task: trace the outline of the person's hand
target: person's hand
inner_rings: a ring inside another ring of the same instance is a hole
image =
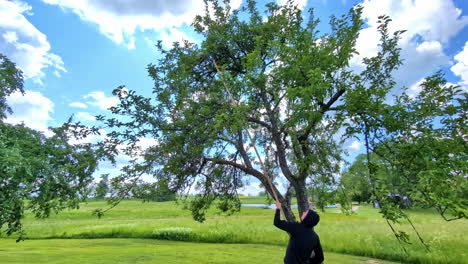
[[[278,201],[276,201],[276,207],[277,209],[281,209],[282,207],[281,208],[281,203]]]

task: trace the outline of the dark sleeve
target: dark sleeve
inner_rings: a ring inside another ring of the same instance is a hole
[[[294,229],[292,223],[289,223],[283,220],[280,220],[280,209],[276,209],[274,220],[274,225],[280,229],[281,229],[290,233],[292,233]]]
[[[314,249],[315,255],[314,257],[310,259],[310,264],[319,264],[323,263],[324,259],[324,257],[321,245],[319,240],[319,242],[318,244]]]

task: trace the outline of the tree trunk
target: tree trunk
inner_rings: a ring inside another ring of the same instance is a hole
[[[287,197],[283,197],[276,187],[277,186],[273,186],[274,190],[272,190],[270,185],[267,181],[266,179],[261,179],[262,183],[270,195],[274,198],[276,194],[282,207],[282,211],[287,222],[296,222],[296,220],[293,212],[291,208],[290,202]]]
[[[279,197],[278,197],[281,201],[280,200],[282,207],[282,211],[285,217],[286,221],[291,222],[295,222],[298,220],[296,220],[293,212],[290,205],[290,202],[286,202],[288,201],[286,199],[282,199]]]
[[[288,207],[291,208],[291,200],[293,193],[294,188],[293,187],[290,183],[285,194],[285,199]]]
[[[300,181],[294,184],[294,187],[296,191],[296,195],[297,201],[298,206],[299,216],[301,216],[303,212],[308,211],[310,208],[310,206],[308,198],[307,191],[305,183],[305,180],[301,181]]]

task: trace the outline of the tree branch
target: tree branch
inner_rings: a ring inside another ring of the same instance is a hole
[[[331,108],[332,105],[345,93],[345,89],[338,89],[338,91],[329,99],[327,103],[319,102],[320,108],[319,112],[323,114],[328,111],[331,110],[339,110],[336,108]],[[299,136],[298,137],[299,142],[301,142],[301,143],[306,140],[309,136],[311,131],[318,121],[314,122],[312,122],[308,125],[303,133]]]
[[[267,128],[270,132],[272,128],[271,127],[269,124],[265,122],[260,120],[253,117],[247,117],[247,121],[260,125],[263,127]]]
[[[263,174],[263,173],[253,168],[250,168],[241,164],[237,163],[236,162],[223,159],[209,158],[205,158],[205,160],[212,162],[216,164],[224,165],[228,165],[236,168],[241,170],[246,173],[255,177],[261,180],[265,179],[265,178],[269,176]]]
[[[286,150],[281,137],[281,132],[278,126],[276,117],[274,112],[272,111],[270,103],[268,100],[265,89],[264,87],[260,87],[261,95],[262,100],[265,105],[266,112],[271,124],[271,130],[272,138],[275,143],[277,150],[276,152],[281,170],[284,176],[291,182],[295,182],[295,179],[291,171],[290,171],[286,157]]]
[[[239,131],[238,134],[238,141],[236,147],[244,161],[244,162],[248,168],[253,168],[253,167],[246,151],[244,147],[244,143],[242,133],[242,131]]]

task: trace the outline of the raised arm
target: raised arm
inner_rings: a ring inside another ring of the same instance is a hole
[[[293,226],[293,224],[283,220],[280,220],[280,212],[281,204],[278,202],[276,202],[276,210],[274,220],[274,225],[280,229],[281,229],[287,232],[292,233],[294,229]]]

